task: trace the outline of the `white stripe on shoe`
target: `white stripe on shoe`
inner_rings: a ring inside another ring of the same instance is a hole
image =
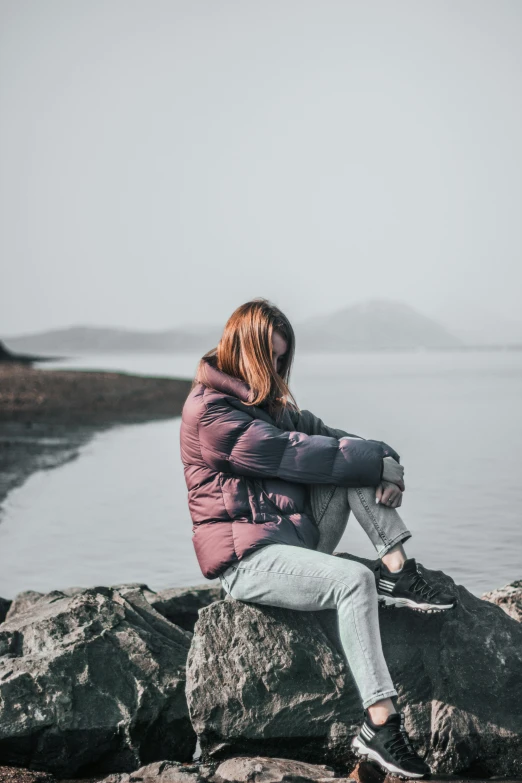
[[[361,729],[361,733],[365,738],[370,739],[374,736],[375,733],[367,724],[363,724],[362,728]]]
[[[393,589],[394,585],[389,585],[385,583],[380,582],[379,585],[379,589],[386,592],[391,593]]]

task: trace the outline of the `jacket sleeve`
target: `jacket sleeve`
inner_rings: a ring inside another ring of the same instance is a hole
[[[342,486],[377,486],[381,479],[383,468],[383,456],[394,456],[383,442],[360,439],[342,439],[324,434],[308,434],[294,430],[283,430],[263,419],[257,419],[221,400],[209,403],[198,423],[198,434],[202,459],[208,466],[217,471],[257,478],[277,477],[285,480],[306,483],[330,483]]]
[[[292,412],[292,417],[295,423],[296,429],[310,435],[315,434],[320,434],[338,438],[345,436],[360,437],[349,433],[341,429],[333,428],[328,426],[318,417],[308,410],[302,410],[298,412]]]
[[[348,433],[341,429],[333,428],[328,426],[318,417],[308,410],[302,410],[299,412],[292,412],[292,418],[295,424],[295,428],[308,434],[319,434],[328,435],[339,439],[343,437],[355,438],[363,440],[370,443],[380,443],[387,451],[386,456],[392,456],[396,461],[400,463],[400,457],[396,450],[383,441],[377,441],[370,439],[366,439],[352,433]]]

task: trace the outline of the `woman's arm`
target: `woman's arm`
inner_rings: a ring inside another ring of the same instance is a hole
[[[247,413],[229,404],[222,398],[208,403],[198,425],[198,432],[203,462],[217,471],[262,478],[273,477],[304,483],[330,483],[342,486],[377,486],[381,481],[384,465],[383,460],[385,456],[395,456],[395,452],[383,442],[360,439],[343,439],[342,430],[337,431],[341,438],[325,434],[308,434],[302,431],[282,430],[263,419],[254,419]]]
[[[325,435],[338,438],[350,435],[350,434],[341,429],[338,429],[327,426],[321,419],[308,410],[301,410],[300,412],[292,411],[292,417],[295,422],[296,429],[307,434],[312,435],[316,434]]]
[[[309,435],[318,434],[325,435],[339,439],[343,437],[348,437],[361,439],[368,443],[379,443],[387,449],[387,455],[391,456],[398,462],[400,462],[400,455],[388,444],[382,441],[365,439],[360,436],[347,432],[341,429],[333,428],[328,426],[318,417],[308,410],[303,410],[299,412],[292,411],[291,415],[295,423],[296,429]]]

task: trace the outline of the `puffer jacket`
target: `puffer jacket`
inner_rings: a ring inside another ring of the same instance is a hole
[[[382,441],[369,440],[327,426],[308,410],[297,412],[286,408],[278,425],[263,406],[245,406],[251,398],[248,384],[219,370],[213,356],[206,358],[208,386],[201,383],[194,386],[184,403],[180,431],[180,448],[188,494],[188,504],[193,526],[193,543],[202,574],[210,580],[257,548],[271,543],[288,544],[315,549],[319,539],[318,529],[310,513],[308,485],[316,482],[344,486],[377,486],[381,480],[385,455],[400,460],[396,451]]]

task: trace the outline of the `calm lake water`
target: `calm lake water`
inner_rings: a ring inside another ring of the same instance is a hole
[[[326,423],[368,438],[383,439],[397,450],[405,467],[406,488],[400,513],[413,534],[406,551],[428,567],[443,570],[476,595],[522,577],[522,351],[493,352],[433,352],[324,355],[306,354],[296,356],[291,387],[299,405],[321,417]],[[179,418],[168,421],[121,426],[98,435],[81,450],[79,458],[55,470],[38,472],[6,498],[0,530],[0,596],[11,598],[26,588],[41,591],[77,586],[142,582],[155,590],[204,582],[192,549],[191,526],[179,446]],[[155,355],[102,355],[46,364],[46,368],[114,369],[134,373],[193,378],[199,355]],[[339,549],[374,558],[374,550],[352,514]]]

